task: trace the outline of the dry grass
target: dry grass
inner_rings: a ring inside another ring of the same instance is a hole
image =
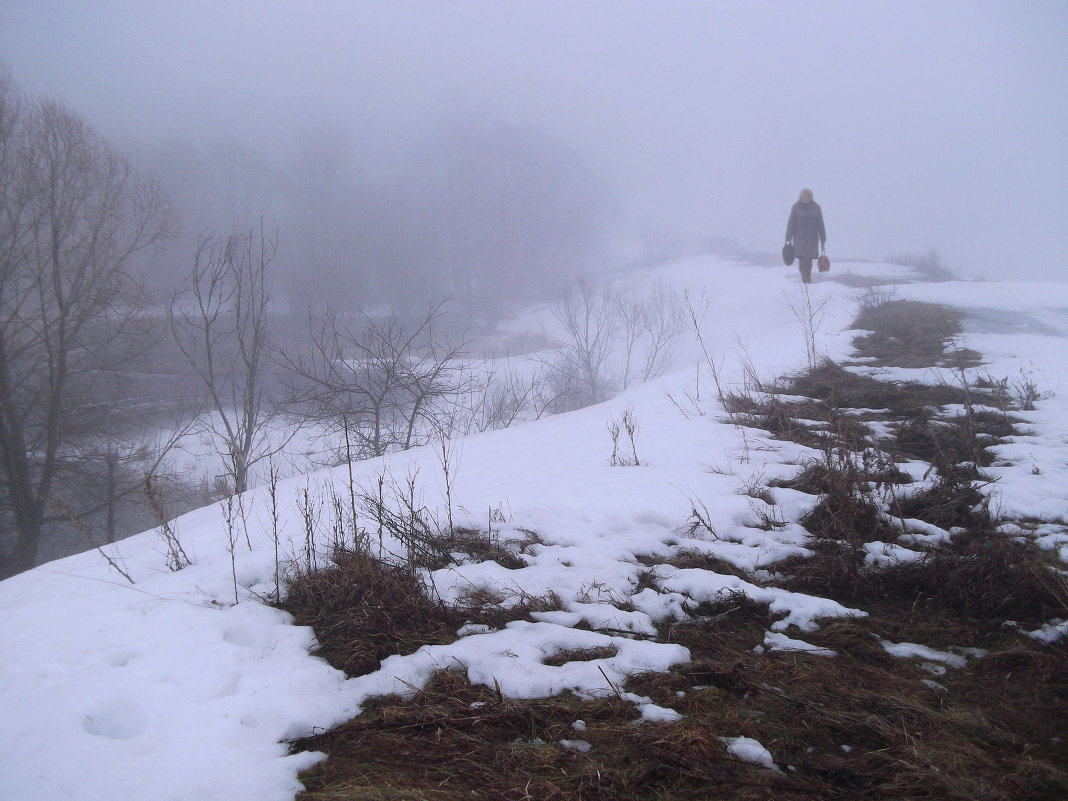
[[[770,485],[790,488],[810,494],[830,493],[839,481],[833,469],[826,464],[826,460],[811,460],[793,477],[773,480]],[[884,485],[896,485],[912,483],[911,477],[890,463],[880,465],[871,465],[867,468],[859,467],[856,476],[858,481]]]
[[[488,536],[483,532],[471,529],[458,528],[439,540],[441,547],[450,552],[462,554],[474,561],[493,561],[508,569],[520,569],[526,566],[526,561],[519,555],[519,548],[514,546],[510,548],[496,537]]]
[[[655,586],[655,565],[664,564],[681,569],[697,569],[704,570],[721,575],[733,575],[747,580],[749,576],[746,571],[729,562],[709,554],[691,550],[684,549],[667,558],[653,558],[639,557],[638,562],[653,567],[651,582],[649,586]]]
[[[405,568],[387,565],[368,555],[341,552],[332,566],[316,572],[301,575],[289,583],[283,607],[293,615],[297,624],[310,626],[315,630],[319,645],[318,655],[353,676],[375,670],[382,659],[393,654],[413,652],[425,644],[449,642],[455,639],[454,631],[463,622],[454,611],[430,600],[418,576]]]
[[[814,400],[800,402],[783,400],[775,395],[762,399],[741,395],[728,395],[725,399],[725,407],[741,424],[764,430],[776,437],[819,449],[830,443],[846,442],[851,447],[860,448],[871,438],[871,430],[855,415],[847,413],[822,401]]]
[[[1051,619],[1068,617],[1068,585],[1055,554],[1043,550],[1030,542],[1018,541],[996,532],[966,532],[955,537],[949,547],[933,550],[922,560],[893,567],[878,578],[883,595],[893,594],[903,600],[920,601],[929,609],[936,607],[966,619],[984,622],[993,627],[1009,619],[1035,629]]]
[[[967,473],[956,471],[948,471],[936,479],[929,487],[895,502],[894,513],[903,518],[915,518],[945,529],[964,526],[971,530],[989,530],[992,526],[987,497],[970,481],[965,480]]]
[[[853,373],[829,360],[824,360],[813,369],[792,377],[783,389],[790,394],[808,397],[822,401],[830,408],[861,408],[880,409],[888,406],[895,392],[893,387],[868,376]]]
[[[793,395],[802,395],[820,403],[828,410],[856,409],[887,410],[890,414],[880,413],[879,419],[903,420],[930,414],[930,409],[950,404],[981,403],[998,407],[1004,405],[997,392],[971,387],[967,391],[962,387],[944,383],[929,385],[912,382],[884,382],[862,373],[855,373],[830,360],[825,360],[814,368],[792,377],[783,385],[774,389]],[[823,420],[829,412],[825,410]]]
[[[853,343],[859,357],[876,358],[883,365],[912,368],[941,365],[950,366],[974,366],[980,362],[975,351],[955,350],[951,358],[947,358],[946,346],[950,339],[962,331],[960,311],[943,306],[915,301],[891,300],[876,306],[863,308],[853,324],[852,328],[868,330],[872,333],[856,337]]]
[[[836,652],[833,658],[790,652],[755,652],[774,621],[766,606],[736,592],[692,608],[691,619],[665,626],[659,637],[690,648],[692,660],[667,674],[636,675],[625,687],[685,716],[677,723],[636,725],[634,707],[614,697],[591,700],[567,695],[532,701],[507,700],[491,688],[471,686],[462,675],[443,672],[412,700],[385,698],[371,702],[359,717],[330,732],[292,744],[295,749],[325,750],[331,757],[303,775],[305,799],[601,799],[844,799],[1055,799],[1068,794],[1068,655],[1064,647],[1043,646],[995,624],[1009,613],[1024,622],[1067,613],[1068,597],[1036,549],[1026,558],[1004,537],[992,541],[962,540],[943,555],[888,571],[852,570],[860,585],[849,586],[839,565],[826,570],[819,591],[832,597],[864,600],[872,618],[830,621],[803,639]],[[933,678],[912,661],[889,656],[878,639],[917,642],[939,648],[953,645],[988,648],[990,653],[925,685]],[[394,571],[379,575],[358,560],[343,560],[319,587],[328,594],[371,579],[380,591],[399,577]],[[773,772],[729,757],[722,737],[752,736],[771,751],[782,772]],[[371,622],[362,611],[355,616],[366,640],[379,640],[385,624],[410,647],[435,634],[425,629],[413,633],[398,626],[394,614]],[[609,657],[611,648],[563,652],[549,659],[552,664]],[[721,569],[720,563],[694,553],[676,558],[673,565]],[[797,561],[811,572],[789,584],[808,591],[822,561],[818,558]],[[324,655],[338,657],[336,644],[361,640],[348,634],[325,640]],[[395,591],[405,597],[416,588],[402,579]],[[574,741],[588,742],[589,752],[577,751]],[[980,620],[978,612],[1001,617]]]
[[[837,621],[806,637],[811,643],[836,650],[836,657],[754,652],[770,622],[765,607],[745,602],[704,619],[673,626],[665,636],[690,648],[694,660],[670,673],[635,676],[625,688],[682,713],[681,722],[635,724],[635,708],[612,697],[586,701],[570,695],[532,701],[509,700],[487,687],[472,687],[462,676],[444,672],[412,700],[380,699],[349,724],[294,746],[326,750],[331,758],[304,774],[304,801],[332,799],[620,799],[729,799],[736,801],[791,799],[1059,799],[1068,791],[1064,740],[1068,733],[1068,672],[1063,671],[1065,652],[1007,638],[986,656],[938,679],[944,690],[922,683],[932,677],[912,661],[890,656],[872,635],[893,636],[897,626],[893,620]],[[730,758],[721,737],[752,736],[771,751],[782,772],[775,772]],[[589,744],[586,753],[576,751],[575,740]]]
[[[978,424],[990,419],[985,417],[979,418],[974,414],[960,414],[949,420],[933,420],[930,414],[923,414],[909,420],[896,428],[894,440],[886,445],[897,455],[929,462],[944,473],[955,465],[967,462],[977,466],[988,466],[993,463],[994,457],[987,447],[996,441],[990,437],[979,438],[982,434]]]
[[[443,673],[410,703],[381,703],[338,730],[299,745],[328,749],[332,758],[303,777],[308,789],[302,799],[595,799],[706,798],[711,782],[760,789],[765,778],[729,758],[724,745],[714,735],[692,726],[633,725],[634,708],[613,698],[585,702],[570,696],[522,702],[503,699],[487,688],[473,687],[454,674]],[[566,746],[577,739],[590,743],[590,753],[579,753]],[[578,719],[586,724],[583,732],[573,728]]]

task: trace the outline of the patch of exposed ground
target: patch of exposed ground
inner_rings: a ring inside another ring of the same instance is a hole
[[[853,328],[871,332],[856,337],[853,342],[858,357],[876,360],[879,364],[898,367],[951,366],[973,366],[979,363],[979,355],[973,351],[960,349],[947,350],[947,346],[962,330],[963,315],[958,311],[941,305],[905,300],[891,300],[863,309],[853,324]]]

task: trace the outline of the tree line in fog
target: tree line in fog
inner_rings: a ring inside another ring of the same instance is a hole
[[[342,136],[327,134],[299,138],[288,158],[271,160],[237,144],[208,149],[181,144],[138,146],[134,162],[62,104],[26,96],[8,71],[0,74],[0,577],[27,569],[43,559],[102,544],[162,522],[182,509],[248,488],[250,470],[277,455],[294,429],[309,420],[335,436],[335,462],[371,456],[470,430],[506,425],[521,414],[538,416],[601,394],[589,360],[566,359],[537,377],[470,372],[461,365],[466,329],[491,328],[511,304],[545,298],[603,259],[615,208],[609,190],[572,151],[534,131],[476,120],[444,126],[386,164],[374,165],[374,153],[357,154]],[[165,470],[166,456],[182,436],[193,432],[210,442],[220,462],[214,485],[198,496]],[[282,418],[289,435],[273,436],[271,423]]]
[[[359,150],[342,131],[328,130],[298,135],[282,155],[268,156],[236,141],[211,145],[180,143],[141,148],[138,156],[167,186],[184,222],[185,239],[180,249],[171,248],[153,264],[160,277],[183,274],[197,235],[207,230],[226,234],[263,226],[278,233],[276,297],[285,298],[294,309],[321,308],[328,303],[350,307],[386,306],[403,314],[415,313],[447,297],[472,320],[494,324],[507,303],[543,299],[579,273],[602,264],[617,210],[611,191],[571,149],[537,131],[480,119],[436,125],[403,151],[376,159],[376,153]]]

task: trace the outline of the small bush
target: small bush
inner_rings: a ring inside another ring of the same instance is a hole
[[[1010,620],[1037,627],[1054,617],[1068,617],[1068,585],[1055,557],[1029,542],[1021,542],[992,530],[957,534],[949,547],[935,550],[919,561],[894,566],[876,576],[875,581],[885,598],[893,595],[902,599],[924,599],[926,606],[950,611],[969,618],[991,621],[992,626]]]
[[[945,529],[954,527],[987,528],[992,526],[989,510],[989,499],[978,490],[973,484],[958,473],[951,472],[940,476],[930,487],[895,502],[894,513],[901,517],[918,519]]]
[[[319,654],[333,665],[351,675],[360,675],[377,669],[381,660],[392,654],[413,652],[424,644],[447,643],[455,639],[454,631],[462,621],[430,597],[418,576],[406,568],[391,566],[367,555],[346,552],[335,555],[335,564],[323,569],[301,575],[290,582],[282,607],[293,615],[297,624],[314,627],[319,644]]]
[[[492,561],[508,569],[516,570],[526,567],[527,563],[517,552],[508,548],[495,536],[488,536],[483,532],[471,529],[458,528],[437,540],[441,547],[453,554],[465,554],[474,562]]]
[[[932,419],[929,414],[924,413],[898,426],[891,446],[896,453],[929,462],[943,474],[960,471],[954,469],[963,463],[970,463],[980,468],[993,464],[994,456],[985,446],[990,443],[979,441],[980,427],[990,422],[990,418],[978,417],[974,414],[963,413],[945,422]],[[998,421],[998,430],[1002,430]]]

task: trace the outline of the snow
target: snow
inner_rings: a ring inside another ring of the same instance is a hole
[[[754,738],[741,737],[724,737],[720,738],[727,746],[728,753],[740,760],[757,764],[774,771],[780,771],[770,752]]]
[[[561,746],[566,749],[578,753],[588,753],[592,748],[591,744],[585,740],[563,739],[559,741]]]
[[[881,644],[886,651],[892,655],[901,658],[920,658],[934,662],[942,663],[952,668],[962,668],[966,666],[967,660],[959,654],[936,650],[924,645],[912,643],[893,643],[882,639]]]
[[[767,650],[820,650],[792,635],[815,631],[827,618],[864,616],[864,610],[706,570],[658,565],[649,583],[642,559],[696,552],[752,572],[805,550],[805,533],[795,522],[767,532],[757,525],[762,502],[739,493],[752,481],[791,475],[810,451],[731,424],[714,400],[704,355],[691,334],[683,343],[673,372],[598,406],[457,442],[450,492],[458,524],[485,530],[489,516],[502,543],[516,548],[535,531],[538,541],[522,549],[525,566],[512,571],[494,563],[456,565],[433,573],[433,583],[445,600],[459,600],[480,589],[505,597],[557,595],[565,608],[496,629],[468,625],[455,642],[388,658],[373,672],[349,679],[312,654],[315,635],[264,601],[275,589],[275,561],[266,489],[253,489],[245,498],[250,549],[242,531],[232,567],[224,516],[218,505],[193,511],[173,523],[192,565],[171,573],[159,534],[152,530],[109,547],[56,561],[0,583],[0,797],[6,801],[179,799],[284,801],[301,789],[296,775],[322,756],[289,753],[288,742],[356,716],[365,700],[384,693],[414,694],[438,669],[454,669],[515,699],[544,697],[569,691],[585,696],[618,695],[634,705],[635,725],[669,725],[680,715],[620,689],[629,675],[666,670],[690,658],[682,646],[644,639],[660,621],[685,619],[699,602],[739,592],[770,607],[777,619],[765,640]],[[898,285],[894,297],[962,306],[968,313],[962,343],[984,354],[981,373],[997,377],[1027,374],[1045,394],[1034,411],[1017,413],[1029,432],[998,448],[993,503],[1005,518],[1049,520],[1037,532],[1046,546],[1068,556],[1068,364],[1062,355],[1068,330],[1068,283],[954,283]],[[794,270],[755,267],[710,257],[694,257],[627,279],[647,285],[659,280],[688,293],[699,313],[704,343],[728,385],[740,385],[747,362],[766,378],[805,367],[807,345],[793,310],[801,290]],[[424,504],[444,510],[443,471],[433,448],[356,464],[357,482],[371,487],[380,476],[415,479]],[[298,496],[326,498],[348,478],[341,468],[294,477],[279,485],[282,559],[296,559],[304,535]],[[859,291],[825,280],[811,287],[813,303],[827,301],[816,337],[819,352],[838,359],[848,356]],[[874,562],[906,561],[948,533],[908,519],[898,542],[871,546]],[[631,409],[640,426],[635,442],[641,466],[611,466],[607,424]],[[786,522],[798,519],[815,499],[793,490],[774,489],[775,510]],[[772,754],[755,740],[726,737],[732,755],[775,769]],[[964,657],[915,645],[885,643],[888,651],[956,667]],[[835,264],[855,276],[902,275],[888,264]],[[906,380],[957,380],[948,371],[896,371]],[[1054,621],[1030,637],[1063,637],[1068,623]],[[545,664],[554,656],[592,650],[599,658]],[[707,513],[708,528],[687,525],[694,507]],[[559,746],[582,752],[589,744],[576,738]],[[130,575],[131,585],[107,559]],[[542,309],[525,322],[546,318]]]
[[[822,656],[832,657],[837,654],[834,650],[813,645],[805,641],[789,637],[777,632],[766,632],[763,645],[757,647],[765,651],[789,651],[804,652]]]
[[[1027,636],[1048,644],[1053,644],[1068,635],[1068,621],[1058,619],[1054,619],[1035,631],[1027,632]]]

